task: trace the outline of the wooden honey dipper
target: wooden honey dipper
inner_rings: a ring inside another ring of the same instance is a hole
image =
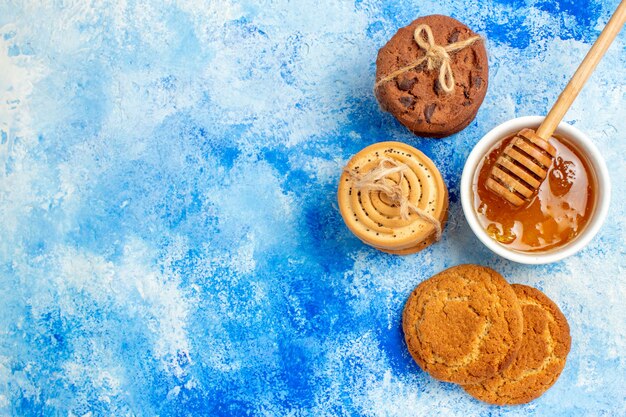
[[[537,130],[527,129],[520,131],[506,147],[496,161],[486,182],[486,187],[515,206],[520,206],[531,198],[546,177],[552,161],[557,151],[548,141],[579,93],[587,80],[626,21],[626,0],[622,0],[613,15],[542,123]]]

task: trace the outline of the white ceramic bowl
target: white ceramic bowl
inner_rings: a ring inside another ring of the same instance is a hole
[[[609,207],[611,190],[609,174],[605,163],[599,151],[589,138],[582,132],[569,124],[561,123],[555,133],[562,135],[578,148],[583,155],[587,157],[596,180],[596,198],[594,211],[585,228],[577,237],[563,246],[549,251],[537,253],[523,252],[510,249],[494,240],[489,236],[480,224],[473,203],[473,181],[477,167],[485,155],[499,140],[524,128],[537,128],[545,117],[538,116],[529,116],[513,119],[498,126],[485,135],[476,145],[470,154],[465,164],[460,185],[461,200],[464,214],[474,234],[493,252],[512,261],[527,264],[543,264],[556,262],[574,254],[586,246],[597,233],[606,219]]]

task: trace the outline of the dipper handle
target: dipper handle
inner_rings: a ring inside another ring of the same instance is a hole
[[[589,51],[571,79],[536,132],[537,135],[545,140],[550,138],[586,82],[592,73],[610,45],[620,31],[626,20],[626,0],[622,0],[614,13],[594,44]]]

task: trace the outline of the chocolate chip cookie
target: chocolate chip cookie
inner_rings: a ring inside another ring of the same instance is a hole
[[[483,39],[462,23],[450,17],[439,15],[433,15],[419,18],[406,27],[400,29],[379,51],[376,63],[376,75],[375,94],[382,108],[392,114],[405,126],[417,135],[441,138],[455,133],[466,127],[474,119],[487,91],[488,83],[488,60]],[[416,29],[425,30],[422,25],[427,25],[433,36],[431,45],[424,31],[420,31],[421,43],[427,50],[418,44],[415,38]],[[443,86],[439,75],[446,59],[449,63],[449,72],[445,71]],[[452,75],[454,83],[447,84]],[[448,48],[447,52],[442,52],[442,48]],[[460,50],[454,47],[460,44]],[[466,41],[471,43],[464,46]]]

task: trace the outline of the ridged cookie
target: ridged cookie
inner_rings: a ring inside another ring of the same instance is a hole
[[[380,142],[364,149],[353,156],[346,166],[339,182],[337,197],[341,214],[348,228],[362,241],[382,251],[399,254],[407,254],[419,251],[438,239],[444,226],[448,208],[448,194],[443,178],[431,160],[419,150],[400,142]],[[379,178],[374,173],[391,171]],[[401,198],[406,204],[403,217]],[[368,182],[367,177],[374,175]],[[397,195],[390,192],[397,191]]]
[[[416,253],[424,249],[437,241],[435,235],[433,235],[427,239],[422,241],[415,246],[411,248],[396,250],[378,249],[386,253],[398,255],[407,255]],[[441,220],[442,228],[446,224],[448,217],[448,211],[446,208],[444,216]]]
[[[500,405],[510,405],[527,403],[539,397],[555,383],[564,368],[570,348],[571,341],[568,323],[558,306],[539,290],[527,286],[514,284],[513,288],[521,305],[524,317],[524,332],[522,346],[512,364],[500,373],[493,377],[474,385],[467,385],[463,387],[471,396],[488,403]]]
[[[477,383],[494,376],[511,364],[521,345],[523,329],[522,311],[514,291],[502,276],[492,269],[477,265],[460,265],[448,269],[421,283],[410,295],[403,312],[403,329],[409,352],[421,368],[435,378],[445,381],[463,384]]]

